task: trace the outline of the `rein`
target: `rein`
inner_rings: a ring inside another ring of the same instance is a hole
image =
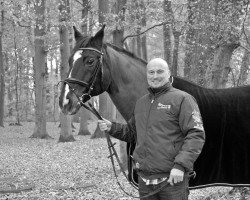
[[[111,161],[113,170],[117,183],[117,184],[124,193],[129,196],[135,198],[140,199],[147,198],[159,192],[165,187],[170,184],[167,181],[159,188],[152,192],[144,196],[140,197],[132,195],[126,191],[125,190],[122,186],[118,179],[118,176],[115,167],[115,162],[113,157],[114,155],[121,170],[121,171],[131,186],[138,190],[138,188],[136,187],[130,182],[128,177],[124,170],[121,162],[118,155],[116,150],[114,147],[116,143],[112,143],[111,139],[108,133],[106,131],[105,134],[107,141],[109,152],[110,155],[107,157],[111,159]],[[103,120],[102,116],[99,113],[93,106],[89,101],[87,105],[81,101],[80,102],[81,106],[82,106],[94,114],[99,120]]]

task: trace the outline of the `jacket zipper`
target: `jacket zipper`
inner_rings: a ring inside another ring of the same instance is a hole
[[[146,123],[146,140],[145,141],[149,140],[147,139],[148,137],[148,123],[151,110],[152,106],[152,104],[153,104],[155,100],[155,96],[153,96],[153,99],[151,101],[148,113]],[[145,148],[145,159],[147,156],[147,148]],[[145,145],[146,147],[147,142]],[[144,161],[145,163],[145,160]]]

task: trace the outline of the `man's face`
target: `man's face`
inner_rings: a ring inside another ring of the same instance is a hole
[[[169,82],[170,74],[169,69],[167,65],[168,64],[157,62],[149,62],[149,64],[147,66],[147,79],[149,86],[153,88],[157,88],[162,86]]]

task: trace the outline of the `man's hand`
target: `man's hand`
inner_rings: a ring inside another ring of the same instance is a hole
[[[103,118],[103,120],[98,120],[98,124],[101,131],[110,131],[112,123],[109,121]]]
[[[169,176],[168,183],[169,181],[170,185],[174,186],[173,185],[179,182],[182,182],[184,177],[184,172],[178,169],[174,168],[173,168],[170,173],[170,178]]]

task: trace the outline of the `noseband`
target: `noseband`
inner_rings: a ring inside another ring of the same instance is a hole
[[[63,83],[68,84],[70,91],[74,93],[78,99],[79,102],[77,103],[82,104],[85,96],[89,99],[88,100],[92,97],[91,94],[92,91],[99,71],[103,71],[103,64],[102,66],[103,55],[102,51],[96,50],[98,49],[90,48],[79,48],[79,50],[88,50],[96,52],[101,55],[92,75],[90,79],[89,83],[73,78],[67,78],[61,82],[65,82]],[[80,96],[77,95],[75,91],[77,90],[71,86],[70,87],[70,83],[75,84],[77,84],[81,86],[86,88],[86,92],[85,92]]]

